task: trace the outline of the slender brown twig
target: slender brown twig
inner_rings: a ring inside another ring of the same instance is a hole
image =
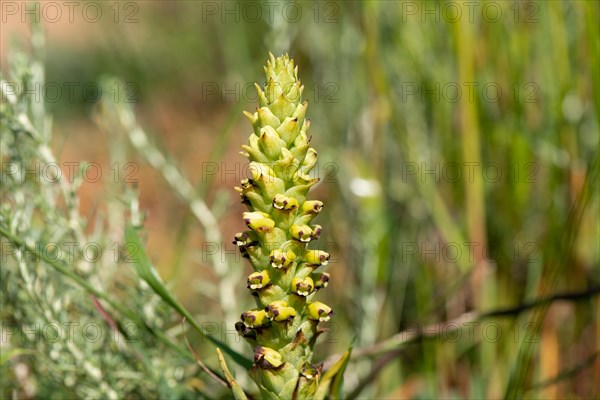
[[[194,351],[189,342],[186,335],[185,330],[185,324],[187,318],[183,317],[182,322],[182,332],[186,346],[190,352],[193,356],[199,366],[210,376],[219,383],[225,387],[231,386],[224,380],[208,368],[200,359]]]
[[[450,331],[461,329],[467,324],[477,322],[485,319],[503,317],[514,317],[521,313],[543,305],[547,305],[556,301],[580,301],[594,296],[600,294],[600,286],[594,286],[580,292],[573,292],[556,294],[548,297],[521,304],[517,306],[503,309],[494,310],[482,313],[470,312],[463,314],[457,318],[446,322],[431,324],[419,329],[412,328],[401,332],[377,344],[353,351],[352,362],[364,357],[375,357],[398,349],[405,344],[418,340],[422,338],[435,337],[441,334],[446,334]],[[339,357],[339,355],[334,355],[327,360],[333,360]]]

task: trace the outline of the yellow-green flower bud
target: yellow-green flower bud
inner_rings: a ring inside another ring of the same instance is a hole
[[[301,164],[301,170],[304,174],[308,174],[316,164],[317,162],[317,153],[315,149],[313,148],[309,148],[305,157]]]
[[[327,252],[320,250],[308,250],[304,255],[304,259],[307,265],[311,267],[315,267],[324,266],[328,263],[330,256]]]
[[[297,117],[287,117],[283,122],[276,130],[281,138],[286,142],[286,146],[293,142],[300,131],[300,126],[299,121]]]
[[[315,289],[319,289],[327,287],[330,279],[330,274],[326,272],[324,272],[317,274],[313,274],[314,276],[313,277],[315,285]]]
[[[321,212],[322,208],[323,208],[323,204],[321,201],[317,200],[308,200],[303,203],[301,207],[300,212],[302,215],[310,214],[315,215]]]
[[[265,95],[269,103],[269,107],[271,108],[272,104],[279,98],[283,95],[283,88],[281,83],[275,81],[276,76],[271,76],[268,80],[267,86],[265,88]]]
[[[298,118],[299,120],[303,120],[305,116],[306,111],[308,107],[308,100],[305,100],[305,101],[299,104],[298,105],[294,111],[293,110],[292,118]],[[302,128],[300,129],[305,128],[304,131],[306,132],[308,128],[306,124],[304,122]]]
[[[275,100],[275,101],[270,104],[269,107],[276,116],[281,120],[290,115],[297,109],[293,102],[288,99],[286,95],[282,92]]]
[[[255,89],[256,87],[259,103],[259,105],[262,107],[268,106],[269,102],[264,92],[261,88],[256,82],[255,85]]]
[[[259,242],[258,237],[254,231],[246,231],[240,232],[235,234],[233,244],[239,247],[248,247],[257,245]]]
[[[322,227],[319,225],[313,225],[312,228],[313,235],[312,239],[315,240],[319,238],[322,232]]]
[[[315,285],[313,281],[310,277],[300,278],[295,276],[292,281],[292,291],[297,295],[305,297],[309,295],[313,292]]]
[[[241,184],[241,189],[243,190],[247,190],[253,187],[254,187],[254,182],[250,179],[243,179],[240,184]]]
[[[323,207],[323,202],[316,200],[311,200],[309,201],[305,201],[300,207],[298,213],[294,222],[297,225],[308,225],[315,217],[319,213],[320,213]]]
[[[295,225],[295,224],[291,226],[290,231],[292,238],[301,242],[306,243],[310,242],[313,238],[313,230],[309,226],[305,225]]]
[[[254,186],[252,181],[248,179],[245,179],[241,181],[241,187],[235,187],[235,190],[241,193],[245,192],[253,188]]]
[[[265,202],[265,200],[261,193],[261,189],[254,185],[253,180],[246,179],[242,181],[242,187],[235,187],[235,190],[239,192],[240,194],[242,204],[247,205],[251,210],[254,209],[265,211],[269,211],[269,208]]]
[[[257,137],[259,135],[260,129],[260,124],[258,118],[258,113],[253,114],[249,112],[245,111],[243,111],[243,113],[250,121],[253,127],[254,133]]]
[[[295,198],[286,196],[281,194],[275,196],[272,204],[274,208],[284,211],[292,211],[298,208],[298,202]]]
[[[241,319],[245,327],[250,328],[255,328],[260,327],[264,325],[269,321],[264,310],[254,310],[252,311],[246,311],[241,315]]]
[[[304,87],[300,81],[296,81],[296,82],[292,84],[287,92],[286,96],[289,101],[295,104],[297,104],[301,101],[301,97],[304,90]]]
[[[288,321],[292,319],[296,316],[296,312],[293,307],[289,307],[287,302],[283,301],[275,301],[268,305],[265,309],[267,317],[272,320],[278,322]]]
[[[261,146],[265,153],[269,159],[274,160],[278,159],[281,153],[281,149],[286,146],[285,142],[280,138],[275,130],[272,126],[268,125],[261,129],[259,138]]]
[[[295,159],[293,154],[287,148],[282,148],[280,158],[274,163],[273,168],[276,173],[283,181],[289,181],[294,175],[299,166],[299,162]]]
[[[309,380],[315,379],[320,373],[319,369],[307,362],[308,363],[304,363],[300,372],[300,374],[304,377]]]
[[[269,369],[278,368],[284,364],[282,357],[280,353],[270,348],[261,346],[257,346],[254,351],[254,364],[264,369]]]
[[[254,184],[258,186],[262,191],[264,196],[272,199],[277,194],[285,192],[285,184],[283,180],[277,176],[271,167],[264,163],[254,162],[249,163],[249,169],[252,175]]]
[[[307,308],[309,318],[314,320],[321,321],[328,321],[333,314],[333,310],[325,304],[320,302],[314,302],[309,304]]]
[[[241,154],[248,158],[252,161],[257,162],[263,163],[269,161],[265,154],[261,151],[259,143],[259,137],[253,133],[249,138],[249,144],[240,146],[246,152]]]
[[[280,121],[271,111],[268,107],[262,107],[257,109],[257,113],[256,113],[260,126],[265,127],[269,126],[272,127],[276,127],[280,126]],[[259,130],[260,133],[263,130]]]
[[[292,180],[293,184],[299,186],[305,186],[310,187],[314,185],[320,181],[320,178],[312,178],[301,170],[300,169],[297,173],[296,172],[292,178]]]
[[[275,226],[275,222],[270,218],[270,215],[259,211],[253,212],[244,212],[243,217],[245,222],[248,227],[254,231],[258,231],[267,232],[271,230]]]
[[[253,290],[257,290],[261,289],[265,287],[270,283],[270,279],[269,274],[267,270],[264,270],[260,272],[255,272],[248,276],[247,281],[249,289]]]
[[[290,151],[294,156],[297,160],[303,160],[307,153],[309,146],[309,141],[308,137],[302,129],[295,139],[294,144]],[[305,125],[307,123],[305,120]]]
[[[272,268],[281,269],[287,269],[291,265],[292,265],[296,258],[296,255],[290,250],[285,251],[278,249],[274,249],[270,254],[270,260]]]

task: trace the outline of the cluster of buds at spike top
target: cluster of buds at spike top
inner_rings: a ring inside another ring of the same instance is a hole
[[[327,286],[330,274],[315,269],[327,265],[330,255],[323,251],[306,249],[311,242],[319,238],[322,227],[310,223],[323,209],[322,201],[306,199],[308,191],[319,180],[309,175],[317,160],[317,151],[309,147],[310,137],[306,134],[311,123],[305,117],[308,103],[300,101],[304,87],[298,79],[298,69],[287,55],[276,58],[271,54],[265,69],[266,83],[263,89],[257,86],[259,105],[255,113],[244,113],[250,120],[253,129],[247,145],[243,145],[243,155],[249,159],[251,178],[243,180],[237,190],[249,211],[244,213],[243,219],[249,230],[236,234],[234,242],[256,271],[248,277],[248,287],[256,299],[257,309],[244,312],[235,327],[254,347],[254,364],[251,375],[258,384],[264,398],[292,398],[301,394],[304,398],[312,396],[321,370],[311,364],[312,348],[320,331],[317,326],[320,321],[327,321],[333,313],[330,307],[320,302],[313,302],[312,298],[317,291]]]

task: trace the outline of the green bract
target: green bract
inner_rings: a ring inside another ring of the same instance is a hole
[[[266,82],[263,90],[256,84],[260,106],[254,114],[244,112],[252,123],[253,131],[242,154],[250,160],[251,178],[243,180],[238,188],[243,202],[250,210],[243,215],[244,222],[250,230],[236,234],[234,242],[244,257],[248,258],[255,271],[248,278],[248,287],[256,299],[257,309],[244,312],[235,328],[254,348],[254,362],[251,375],[258,385],[264,398],[272,399],[311,398],[317,389],[320,368],[310,364],[318,331],[318,322],[328,320],[332,313],[330,306],[312,300],[317,290],[326,287],[330,274],[313,271],[327,264],[330,255],[323,251],[307,249],[307,245],[321,234],[321,226],[311,224],[313,218],[322,210],[323,202],[306,199],[308,191],[319,180],[308,175],[317,162],[317,152],[309,146],[308,130],[311,122],[305,118],[308,103],[301,99],[304,87],[298,79],[298,69],[287,55],[276,58],[271,54],[265,68]]]

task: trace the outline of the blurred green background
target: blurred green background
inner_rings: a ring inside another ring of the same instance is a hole
[[[72,23],[64,8],[58,21],[40,4],[46,35],[47,83],[57,84],[61,94],[46,93],[49,110],[54,113],[54,146],[62,161],[91,160],[109,168],[109,136],[90,117],[97,112],[99,81],[105,74],[120,77],[140,123],[196,187],[219,218],[219,226],[226,240],[243,228],[240,203],[232,187],[245,177],[245,159],[236,153],[252,128],[240,112],[256,108],[253,82],[263,83],[262,67],[269,53],[288,53],[296,60],[308,100],[314,146],[319,152],[318,174],[323,179],[311,196],[327,204],[318,221],[324,228],[321,245],[332,254],[332,285],[319,296],[336,310],[328,335],[318,349],[318,360],[345,351],[351,343],[358,351],[345,376],[347,398],[500,398],[517,390],[520,396],[537,399],[598,398],[599,299],[591,295],[577,301],[561,301],[464,326],[458,331],[437,326],[439,336],[377,351],[371,346],[405,330],[456,319],[468,314],[506,309],[557,294],[582,292],[600,286],[598,163],[600,100],[599,34],[600,3],[594,1],[482,2],[343,1],[337,2],[138,1],[98,3],[99,21],[75,7]],[[225,319],[215,288],[219,283],[206,254],[215,250],[173,188],[133,150],[128,157],[136,162],[142,210],[147,212],[148,251],[179,299],[205,323]],[[28,44],[27,16],[3,8],[2,63],[5,68],[10,40]],[[240,313],[252,301],[243,284],[250,270],[227,240],[217,246],[232,267]],[[92,215],[99,199],[106,195],[101,187],[87,182],[81,190],[83,212]],[[235,342],[232,325],[220,336]],[[215,359],[208,344],[205,358]],[[252,349],[239,345],[248,355]]]

